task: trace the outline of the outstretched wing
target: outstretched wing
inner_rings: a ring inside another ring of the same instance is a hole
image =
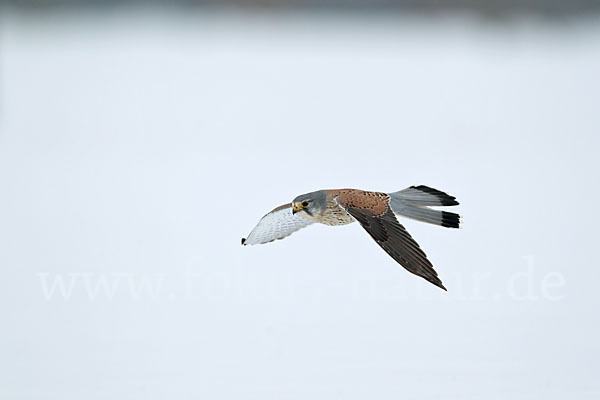
[[[352,195],[339,195],[337,201],[349,214],[353,216],[370,235],[389,255],[407,270],[441,288],[446,290],[433,266],[417,243],[397,220],[389,205],[389,196],[382,194],[366,194],[356,193]]]
[[[312,222],[300,216],[293,214],[291,203],[289,203],[276,208],[264,216],[250,233],[247,238],[241,240],[242,245],[250,245],[267,243],[276,240],[285,238],[294,232],[311,224]]]

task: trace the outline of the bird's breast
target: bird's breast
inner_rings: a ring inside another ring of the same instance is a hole
[[[343,225],[349,224],[355,221],[354,217],[353,217],[342,208],[338,204],[335,200],[329,200],[326,207],[325,212],[320,215],[318,222],[323,224],[332,226]]]

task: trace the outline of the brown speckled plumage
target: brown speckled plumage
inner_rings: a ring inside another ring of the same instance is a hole
[[[372,192],[354,189],[342,189],[340,190],[335,190],[329,191],[329,196],[336,198],[338,203],[343,205],[344,208],[358,208],[371,211],[376,215],[382,215],[389,209],[389,194],[378,192]]]

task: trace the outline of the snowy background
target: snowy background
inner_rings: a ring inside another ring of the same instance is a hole
[[[0,397],[8,399],[508,399],[597,399],[600,395],[600,319],[597,286],[600,275],[597,251],[600,102],[600,25],[594,17],[559,22],[519,17],[496,22],[463,15],[437,16],[232,12],[127,11],[96,13],[24,13],[4,9],[0,23]],[[447,293],[403,270],[356,224],[334,228],[314,225],[281,242],[245,248],[239,243],[264,213],[302,193],[324,188],[350,187],[389,192],[422,183],[457,195],[465,229],[453,230],[401,220],[427,253],[448,289]]]

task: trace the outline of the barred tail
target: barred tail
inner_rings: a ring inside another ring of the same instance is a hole
[[[429,206],[453,206],[459,204],[454,197],[435,189],[422,185],[418,186],[412,186],[403,190],[389,194],[391,208],[397,214],[406,217],[440,226],[452,228],[460,228],[460,216],[455,213],[431,209]]]

